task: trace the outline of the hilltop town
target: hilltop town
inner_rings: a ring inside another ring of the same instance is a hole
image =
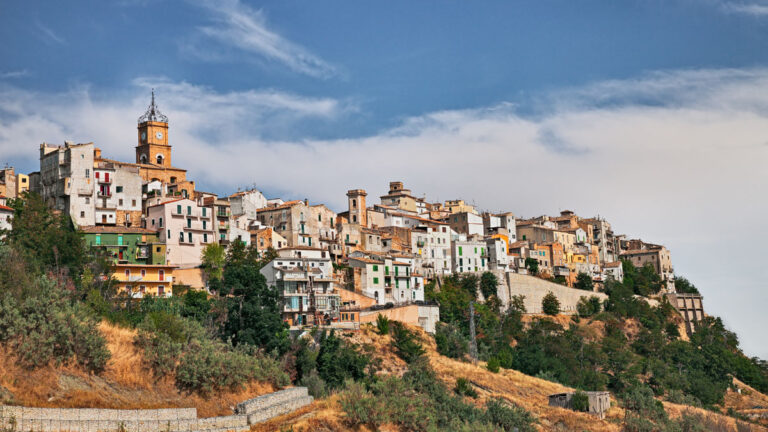
[[[9,430],[139,431],[316,430],[585,430],[626,431],[765,430],[768,414],[768,362],[743,354],[736,336],[716,317],[705,315],[702,296],[691,282],[674,272],[670,251],[664,246],[620,233],[603,217],[583,217],[565,209],[556,215],[521,218],[510,212],[487,212],[460,198],[436,203],[419,197],[401,181],[390,181],[388,192],[375,203],[360,187],[346,190],[347,207],[340,212],[307,200],[269,198],[255,187],[223,196],[199,190],[184,168],[173,166],[168,118],[159,111],[153,94],[148,110],[138,119],[135,162],[112,160],[94,143],[40,144],[40,170],[25,175],[7,167],[0,174],[0,423]]]
[[[226,245],[239,241],[263,254],[275,251],[274,259],[262,270],[269,284],[280,288],[284,304],[284,320],[292,327],[319,325],[354,329],[384,306],[405,310],[385,313],[399,314],[433,332],[438,313],[425,303],[425,283],[453,274],[493,272],[509,289],[505,302],[531,281],[514,279],[515,275],[530,275],[569,288],[580,288],[599,292],[607,279],[623,281],[623,260],[639,268],[647,266],[659,277],[663,288],[659,295],[670,295],[689,324],[703,318],[702,298],[695,293],[677,293],[670,252],[666,247],[615,233],[609,221],[599,217],[582,217],[566,210],[557,215],[520,219],[511,212],[497,213],[483,212],[461,199],[435,203],[418,197],[400,181],[389,182],[389,192],[373,204],[363,189],[347,190],[348,208],[338,214],[322,203],[266,197],[257,188],[222,196],[198,190],[186,170],[173,165],[168,119],[158,108],[153,95],[147,111],[138,119],[135,162],[111,160],[93,143],[40,144],[40,170],[24,175],[6,167],[0,174],[0,192],[7,200],[28,191],[39,194],[50,207],[68,216],[93,248],[104,251],[114,265],[113,275],[121,290],[133,296],[172,296],[174,284],[199,289],[211,289],[201,268],[205,248],[212,244]],[[552,290],[559,297],[562,312],[574,312],[580,295],[545,284],[538,284],[538,293],[526,295],[529,313],[541,311],[540,297]],[[12,209],[0,207],[0,225],[9,230]]]

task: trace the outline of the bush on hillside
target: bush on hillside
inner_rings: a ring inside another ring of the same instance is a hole
[[[500,398],[490,398],[486,403],[486,418],[490,424],[500,427],[503,431],[510,432],[514,431],[523,432],[532,432],[536,430],[534,426],[536,419],[532,414],[523,408],[509,403]]]
[[[392,328],[393,332],[393,339],[392,344],[395,350],[396,354],[404,360],[409,363],[420,357],[426,352],[419,342],[417,336],[400,322],[393,322]]]
[[[36,291],[23,298],[19,299],[7,293],[0,298],[0,341],[9,346],[17,356],[20,364],[27,368],[32,369],[53,364],[58,365],[74,363],[91,372],[102,372],[110,356],[105,340],[98,329],[96,321],[81,304],[72,304],[64,291],[56,287],[54,282],[41,276],[36,283]]]
[[[348,379],[359,381],[366,377],[366,370],[371,362],[370,358],[364,354],[359,352],[354,345],[350,344],[336,336],[334,331],[332,330],[329,335],[323,334],[319,340],[320,348],[317,357],[317,371],[319,375],[326,383],[330,389],[337,389]]]
[[[376,323],[377,329],[379,333],[380,334],[384,335],[389,333],[390,326],[390,322],[389,318],[381,314],[377,315]]]
[[[572,396],[571,402],[571,406],[573,410],[583,412],[589,412],[589,400],[588,396],[585,392],[581,391],[576,391]]]
[[[469,380],[465,378],[461,377],[457,378],[454,390],[455,393],[462,396],[468,396],[472,398],[478,398],[478,393],[472,386]]]
[[[451,358],[462,358],[468,353],[468,341],[453,325],[441,322],[438,321],[435,334],[435,340],[438,353]]]
[[[494,373],[498,373],[500,370],[500,363],[498,359],[495,356],[490,358],[489,359],[486,365],[486,368],[490,371]]]
[[[556,296],[550,291],[542,300],[542,310],[544,314],[551,315],[557,315],[560,311],[560,303]]]

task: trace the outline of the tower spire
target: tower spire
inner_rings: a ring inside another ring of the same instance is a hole
[[[151,95],[151,102],[147,110],[143,115],[138,118],[138,123],[143,123],[148,121],[168,123],[168,117],[161,113],[155,102],[154,88],[152,88]]]

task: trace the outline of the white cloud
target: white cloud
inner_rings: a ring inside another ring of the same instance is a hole
[[[28,76],[30,75],[30,72],[26,69],[22,69],[24,70],[15,70],[3,72],[0,72],[0,79],[18,78]]]
[[[327,78],[336,74],[337,70],[334,66],[310,52],[305,48],[286,39],[268,27],[264,13],[260,10],[255,10],[237,0],[226,0],[222,1],[206,1],[192,3],[204,7],[212,19],[214,24],[199,27],[200,35],[224,45],[246,53],[258,56],[280,63],[297,72],[319,78]],[[206,60],[219,60],[227,55],[220,50],[213,50],[205,44],[201,44],[200,38],[189,41],[183,46],[184,50]]]
[[[632,80],[603,82],[541,96],[548,105],[532,116],[522,116],[512,103],[479,109],[430,113],[404,121],[399,127],[366,137],[328,140],[309,139],[282,140],[264,139],[264,128],[277,121],[289,126],[308,118],[340,122],[350,113],[346,103],[330,99],[314,99],[272,91],[217,92],[209,88],[159,79],[136,79],[139,88],[158,87],[160,107],[171,119],[170,139],[174,147],[174,164],[188,169],[201,188],[228,191],[254,183],[285,198],[306,198],[343,210],[346,189],[366,188],[373,203],[385,190],[389,180],[402,180],[415,192],[432,200],[463,198],[491,211],[508,210],[527,217],[568,208],[588,217],[598,213],[608,219],[617,231],[669,246],[677,272],[690,278],[703,292],[708,313],[722,316],[740,335],[748,353],[768,358],[762,330],[768,323],[763,254],[768,238],[763,219],[768,212],[768,170],[768,69],[658,72]],[[139,96],[93,94],[86,86],[63,94],[41,94],[0,86],[0,159],[36,158],[36,144],[45,139],[61,142],[66,138],[95,142],[110,156],[131,160],[135,143],[135,119],[147,105],[146,91]]]
[[[58,35],[50,28],[37,21],[36,26],[41,33],[43,41],[47,43],[55,43],[60,45],[64,45],[67,43],[65,39]]]
[[[721,4],[722,9],[729,13],[743,14],[758,17],[768,16],[768,4],[764,3],[747,3],[726,1]]]

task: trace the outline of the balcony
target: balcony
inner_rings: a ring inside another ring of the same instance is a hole
[[[109,198],[112,196],[111,191],[102,191],[100,190],[97,195],[98,197],[105,198]]]

